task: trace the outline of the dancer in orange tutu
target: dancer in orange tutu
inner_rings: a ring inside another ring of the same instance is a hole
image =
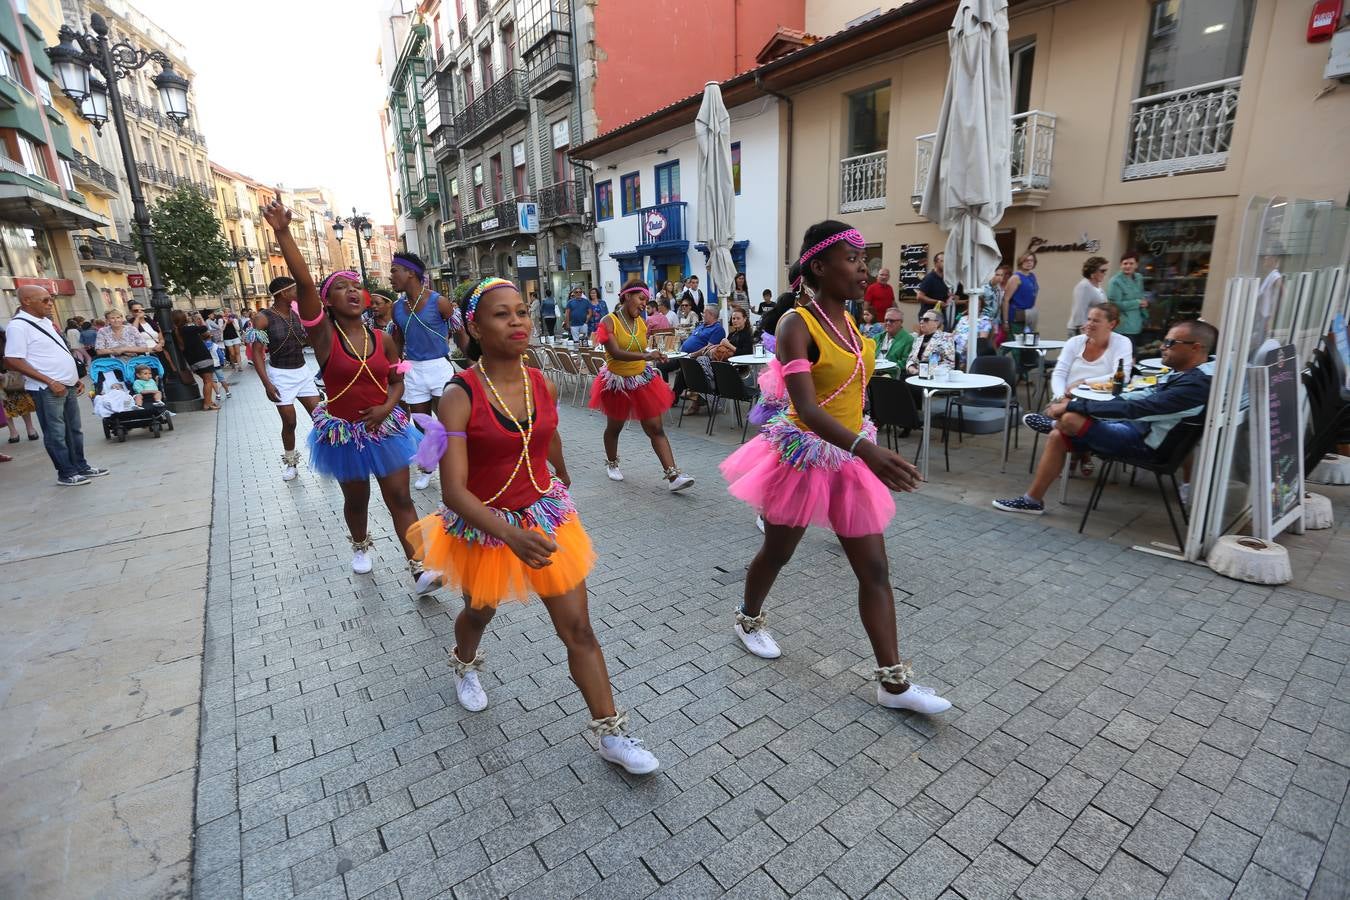
[[[638,420],[649,439],[662,466],[668,489],[674,493],[693,485],[694,477],[678,471],[661,417],[673,404],[673,393],[651,361],[664,361],[664,354],[647,350],[647,327],[641,314],[650,296],[643,284],[632,284],[620,292],[616,310],[602,319],[596,330],[596,343],[605,347],[606,362],[594,380],[591,391],[590,406],[603,412],[608,419],[603,439],[608,477],[614,481],[623,481],[618,458],[618,438],[627,420]]]
[[[456,644],[450,655],[459,703],[471,712],[487,708],[487,697],[478,675],[483,663],[479,643],[500,602],[540,596],[567,650],[569,669],[588,706],[601,757],[639,775],[656,770],[658,759],[625,732],[626,714],[617,714],[603,653],[590,624],[585,580],[595,557],[568,490],[569,480],[558,433],[556,386],[541,372],[525,365],[531,325],[529,309],[513,283],[489,277],[466,299],[465,314],[474,366],[454,377],[438,405],[438,419],[419,417],[426,434],[416,460],[426,469],[439,463],[444,507],[419,521],[407,533],[418,560],[444,582],[463,591],[466,604],[454,622]]]

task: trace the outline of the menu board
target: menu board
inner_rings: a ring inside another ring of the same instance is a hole
[[[1253,427],[1249,429],[1252,442],[1252,457],[1256,470],[1253,486],[1253,528],[1255,536],[1270,541],[1302,515],[1303,476],[1302,467],[1302,419],[1299,398],[1299,368],[1294,344],[1268,350],[1262,364],[1251,366]]]
[[[928,270],[929,245],[925,243],[901,245],[900,262],[898,273],[898,284],[900,296],[913,296],[917,290]]]

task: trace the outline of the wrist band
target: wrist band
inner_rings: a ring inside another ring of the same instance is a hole
[[[849,454],[853,454],[858,444],[864,440],[864,434],[858,433],[848,449]]]
[[[326,313],[322,311],[318,316],[311,320],[305,320],[302,316],[300,319],[301,325],[306,328],[312,327],[323,321],[326,317]]]

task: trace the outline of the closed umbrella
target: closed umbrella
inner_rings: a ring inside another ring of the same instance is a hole
[[[992,275],[1002,257],[995,240],[994,228],[1011,202],[1010,160],[1011,122],[1007,0],[961,0],[949,32],[950,66],[920,213],[948,233],[945,251],[946,270],[952,282],[963,284],[969,293],[967,360],[968,369],[976,354],[979,289]]]
[[[708,247],[708,279],[722,297],[728,297],[733,287],[736,270],[731,250],[735,237],[735,201],[731,159],[730,116],[724,104],[718,82],[710,81],[705,84],[704,95],[695,125],[698,148],[698,173],[699,207],[696,237]],[[729,317],[728,303],[722,301],[720,311],[724,326]]]

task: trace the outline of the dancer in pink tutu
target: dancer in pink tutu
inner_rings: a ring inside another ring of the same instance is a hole
[[[596,330],[596,343],[605,347],[606,361],[594,380],[591,391],[590,406],[603,412],[608,419],[603,438],[608,476],[613,481],[623,481],[618,458],[618,438],[627,420],[638,420],[649,439],[662,466],[668,489],[674,493],[693,485],[694,477],[678,471],[661,417],[673,402],[673,392],[650,361],[664,361],[664,354],[647,350],[647,328],[641,314],[649,297],[648,289],[642,284],[633,284],[620,291],[616,311],[603,317]]]
[[[764,626],[763,602],[782,568],[790,560],[808,525],[826,526],[836,533],[859,582],[859,612],[876,657],[877,699],[882,706],[931,713],[943,712],[952,705],[932,690],[911,683],[911,664],[900,661],[894,602],[882,532],[896,511],[890,491],[914,491],[920,480],[916,467],[874,442],[876,428],[862,413],[866,384],[874,369],[875,343],[861,334],[844,303],[861,298],[868,283],[863,237],[845,222],[825,221],[807,229],[799,262],[806,293],[781,319],[776,330],[776,352],[788,397],[788,406],[772,418],[758,436],[727,458],[720,467],[733,495],[754,507],[765,521],[764,543],[748,569],[742,607],[736,614],[735,633],[752,654],[776,659],[782,651]]]

